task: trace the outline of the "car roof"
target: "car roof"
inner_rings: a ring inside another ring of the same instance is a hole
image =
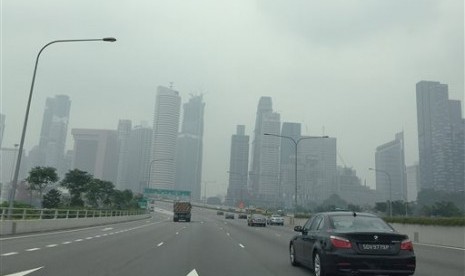
[[[373,217],[377,217],[376,215],[369,213],[362,212],[346,211],[330,211],[328,212],[323,212],[314,214],[314,216],[317,215],[336,216],[354,216],[355,213],[355,216],[362,216]]]

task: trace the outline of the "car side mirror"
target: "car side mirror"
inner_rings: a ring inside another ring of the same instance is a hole
[[[301,226],[295,226],[294,229],[294,231],[299,232],[303,232],[303,227]]]

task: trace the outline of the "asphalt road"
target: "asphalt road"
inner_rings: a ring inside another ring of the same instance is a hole
[[[0,239],[0,275],[20,276],[25,275],[37,276],[42,275],[155,275],[172,276],[255,275],[311,275],[310,270],[300,267],[292,267],[289,262],[287,249],[289,240],[295,233],[287,226],[248,227],[245,220],[225,220],[223,216],[217,216],[215,211],[197,208],[193,209],[193,221],[189,223],[172,223],[170,212],[157,209],[152,218],[147,220],[109,225],[70,231],[53,232],[4,238]],[[465,276],[465,253],[463,249],[449,248],[415,244],[415,250],[417,257],[417,271],[414,275],[423,276],[443,275],[452,276]],[[162,203],[160,207],[169,210],[169,205]]]

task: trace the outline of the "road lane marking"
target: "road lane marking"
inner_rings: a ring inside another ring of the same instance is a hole
[[[18,252],[8,252],[10,253],[5,253],[0,255],[0,256],[4,257],[5,256],[9,256],[18,254]]]
[[[187,276],[199,276],[199,275],[194,268],[190,273],[187,274]]]
[[[230,237],[230,233],[226,233],[228,237],[229,235]]]
[[[245,248],[245,246],[239,243],[239,245],[241,248]]]
[[[448,246],[436,245],[420,243],[414,243],[414,245],[418,245],[422,246],[433,247],[449,249],[463,251],[465,251],[465,248],[452,247]]]
[[[82,239],[77,239],[73,241],[78,242],[83,241],[83,239]]]
[[[274,234],[278,237],[282,236],[280,234],[276,233]]]
[[[103,229],[100,231],[107,231],[112,230],[115,228],[109,227]]]
[[[72,242],[70,241],[65,241],[67,242],[62,242],[62,244],[70,244]]]
[[[24,251],[30,252],[40,250],[40,248],[29,248],[31,249],[27,249]]]
[[[100,235],[96,235],[95,238],[97,238],[102,237]],[[102,235],[104,236],[108,235],[106,234]]]
[[[164,243],[165,242],[161,242],[156,246],[158,247],[162,246]]]
[[[44,267],[42,266],[37,268],[24,271],[11,274],[5,275],[6,276],[23,276],[31,273],[41,269]]]
[[[50,244],[45,247],[50,248],[58,246],[58,244]]]
[[[87,240],[93,239],[93,237],[86,237],[86,241]]]
[[[178,233],[180,232],[176,232],[176,235],[180,234]]]

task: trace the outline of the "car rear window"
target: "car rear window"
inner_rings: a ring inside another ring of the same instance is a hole
[[[384,231],[392,232],[394,231],[389,225],[380,218],[376,217],[363,216],[343,215],[330,216],[330,218],[334,229],[342,231],[361,232],[386,232]]]

